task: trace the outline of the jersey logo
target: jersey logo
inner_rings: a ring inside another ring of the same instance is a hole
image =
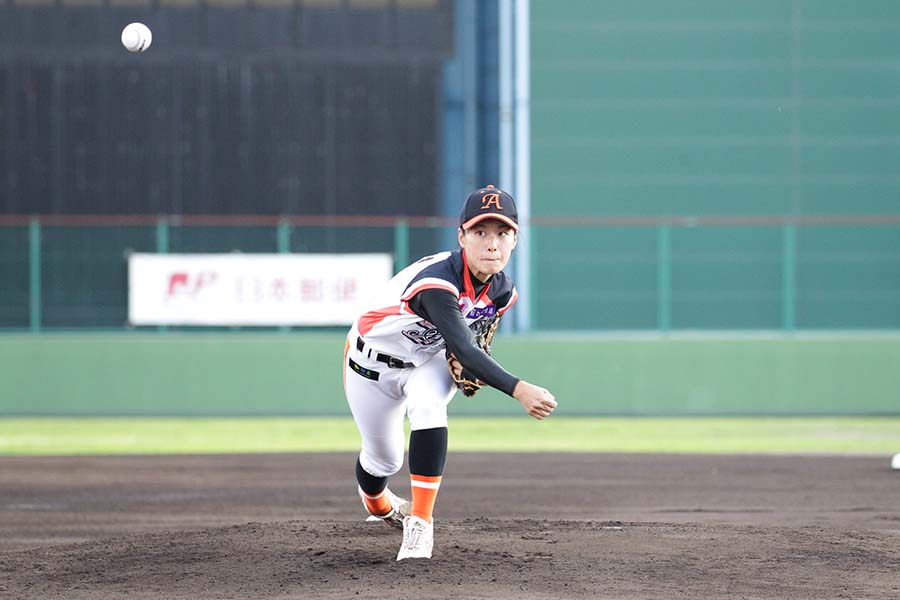
[[[496,305],[491,304],[491,305],[483,307],[474,307],[471,311],[466,314],[466,318],[471,319],[478,319],[484,317],[493,317],[496,313],[497,309]]]
[[[420,329],[401,330],[401,334],[414,343],[424,346],[432,346],[441,342],[443,338],[436,327],[424,320],[420,320],[416,324]]]
[[[481,210],[488,210],[491,206],[495,206],[497,210],[503,210],[503,208],[500,204],[500,195],[497,193],[492,193],[486,194],[482,197],[482,205]]]

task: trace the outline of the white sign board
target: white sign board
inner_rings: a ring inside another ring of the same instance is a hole
[[[367,308],[366,302],[392,275],[392,257],[388,254],[135,254],[129,256],[129,322],[135,325],[215,325],[238,326],[315,325],[347,325]]]

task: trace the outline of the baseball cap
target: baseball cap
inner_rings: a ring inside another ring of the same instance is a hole
[[[460,217],[460,228],[466,230],[481,221],[490,218],[498,219],[506,223],[514,230],[518,231],[518,218],[516,205],[512,195],[492,185],[488,185],[470,194],[464,204]]]

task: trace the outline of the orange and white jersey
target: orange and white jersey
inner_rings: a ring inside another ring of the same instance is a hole
[[[369,309],[354,321],[352,330],[370,348],[418,366],[446,347],[443,337],[436,327],[412,310],[409,303],[416,294],[427,289],[443,289],[455,295],[466,324],[473,329],[480,320],[504,313],[518,300],[518,294],[510,278],[503,272],[495,274],[476,297],[469,270],[463,253],[459,250],[427,256],[408,266],[393,277],[372,301]]]

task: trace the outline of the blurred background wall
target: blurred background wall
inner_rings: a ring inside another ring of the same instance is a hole
[[[538,326],[550,328],[666,329],[897,328],[900,324],[900,231],[895,216],[900,206],[900,37],[900,3],[884,0],[848,2],[826,0],[706,1],[575,1],[560,3],[536,0],[532,4],[532,145],[534,214],[564,216],[613,224],[601,232],[585,227],[548,227],[538,231],[535,256],[540,293],[536,310]],[[590,298],[591,314],[552,308]],[[614,219],[621,215],[692,217],[685,219]],[[670,265],[660,274],[660,257]]]
[[[457,207],[471,188],[500,181],[500,41],[503,0],[0,0],[0,320],[1,365],[0,412],[342,413],[338,365],[317,343],[342,347],[340,330],[272,329],[272,343],[304,364],[285,381],[280,360],[265,360],[246,330],[217,331],[214,345],[192,328],[134,328],[127,323],[127,254],[134,252],[390,252],[398,265],[452,245]],[[518,372],[557,376],[577,413],[900,413],[896,374],[900,320],[900,36],[900,3],[885,0],[851,3],[834,0],[692,1],[533,0],[521,3],[529,18],[531,215],[526,260],[532,284],[517,310],[529,311],[528,328],[503,327],[518,340],[509,359]],[[117,42],[124,23],[146,21],[155,32],[152,48],[131,56]],[[210,389],[212,377],[239,373],[244,363],[273,385],[258,397],[235,382]],[[552,368],[559,335],[580,350]],[[461,410],[492,413],[509,410],[497,399]],[[216,343],[232,349],[220,364],[208,360]],[[299,387],[326,405],[291,395]],[[308,373],[336,372],[310,384]],[[714,338],[697,344],[698,331]]]
[[[434,214],[438,209],[442,71],[453,50],[453,5],[448,2],[271,2],[252,4],[243,1],[75,2],[18,2],[0,9],[0,47],[5,94],[3,212],[52,214]],[[155,34],[151,52],[137,56],[124,52],[116,37],[124,24],[133,20],[149,22]]]

